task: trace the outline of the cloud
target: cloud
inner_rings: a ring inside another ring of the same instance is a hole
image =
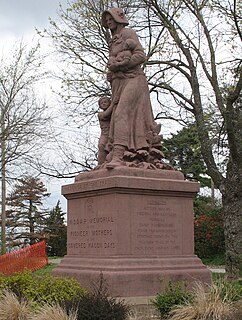
[[[60,3],[65,7],[67,3],[67,0],[0,0],[0,35],[5,37],[8,35],[14,35],[17,37],[21,37],[26,34],[35,32],[35,27],[40,28],[48,25],[48,21],[49,17],[55,18],[57,15],[57,11]]]

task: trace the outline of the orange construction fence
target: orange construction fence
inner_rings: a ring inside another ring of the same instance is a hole
[[[48,264],[48,258],[46,252],[46,244],[45,240],[25,248],[17,250],[13,252],[5,254],[0,257],[0,273],[10,275],[15,273],[24,271],[26,269],[34,271],[39,269]]]

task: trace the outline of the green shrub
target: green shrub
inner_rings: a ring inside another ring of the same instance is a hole
[[[74,297],[81,296],[86,294],[86,292],[80,285],[76,280],[66,277],[54,277],[47,273],[43,275],[39,276],[32,273],[26,270],[22,273],[17,273],[11,276],[0,275],[0,292],[6,289],[11,291],[17,295],[17,296],[27,298],[28,300],[32,300],[38,303],[59,303],[59,302],[73,299]]]
[[[194,226],[195,248],[195,253],[201,258],[211,258],[219,254],[224,254],[225,250],[224,234],[223,219],[223,210],[220,204],[212,205],[211,200],[209,197],[198,196],[194,201],[194,211],[195,215],[194,220]]]
[[[228,281],[227,281],[223,278],[220,277],[213,281],[213,285],[212,285],[210,290],[211,294],[213,291],[217,292],[218,290],[220,299],[232,302],[236,302],[237,301],[242,300],[242,280]]]
[[[192,301],[193,297],[193,296],[187,289],[187,284],[185,281],[181,282],[172,282],[170,279],[168,283],[164,288],[163,293],[161,293],[157,294],[154,300],[152,300],[153,305],[157,308],[160,313],[161,317],[167,317],[169,313],[175,306],[184,304],[190,301]]]
[[[208,257],[212,257],[216,254],[220,253],[220,254],[225,252],[224,237],[223,218],[221,213],[210,212],[212,213],[202,213],[195,216],[194,223],[195,248],[196,254],[201,258]]]
[[[123,320],[127,319],[130,313],[130,308],[124,301],[124,300],[112,297],[108,293],[107,286],[101,273],[98,283],[93,285],[93,289],[89,293],[85,295],[67,302],[61,304],[62,308],[66,310],[69,315],[73,310],[77,310],[77,320]]]

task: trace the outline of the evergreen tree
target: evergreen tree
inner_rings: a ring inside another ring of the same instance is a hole
[[[67,246],[67,227],[64,222],[64,217],[65,213],[63,213],[60,205],[60,201],[58,201],[56,205],[50,212],[49,216],[46,221],[46,225],[45,232],[47,235],[47,252],[49,256],[63,256],[66,254]]]
[[[186,127],[185,127],[176,134],[172,134],[171,138],[167,139],[164,139],[164,150],[165,158],[169,160],[172,165],[178,170],[182,171],[184,174],[186,179],[191,180],[195,180],[200,182],[202,187],[211,185],[211,179],[206,177],[207,169],[203,159],[201,151],[201,147],[198,135],[196,125],[192,124]]]
[[[21,246],[28,244],[33,244],[45,238],[43,230],[48,212],[43,206],[43,200],[50,195],[41,180],[37,178],[28,176],[18,180],[11,195],[7,199],[8,210],[7,211],[7,237],[10,247]]]

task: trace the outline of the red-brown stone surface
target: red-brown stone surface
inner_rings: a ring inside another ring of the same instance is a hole
[[[152,296],[161,291],[160,278],[176,280],[186,279],[192,286],[193,281],[200,280],[210,283],[210,272],[194,254],[193,213],[192,200],[199,187],[197,183],[184,181],[182,174],[176,171],[156,170],[144,170],[123,167],[110,170],[101,170],[80,174],[74,183],[63,187],[62,193],[68,200],[68,241],[67,254],[55,271],[55,275],[68,275],[77,278],[83,286],[90,287],[93,280],[97,279],[101,272],[109,285],[110,294],[126,297]]]

